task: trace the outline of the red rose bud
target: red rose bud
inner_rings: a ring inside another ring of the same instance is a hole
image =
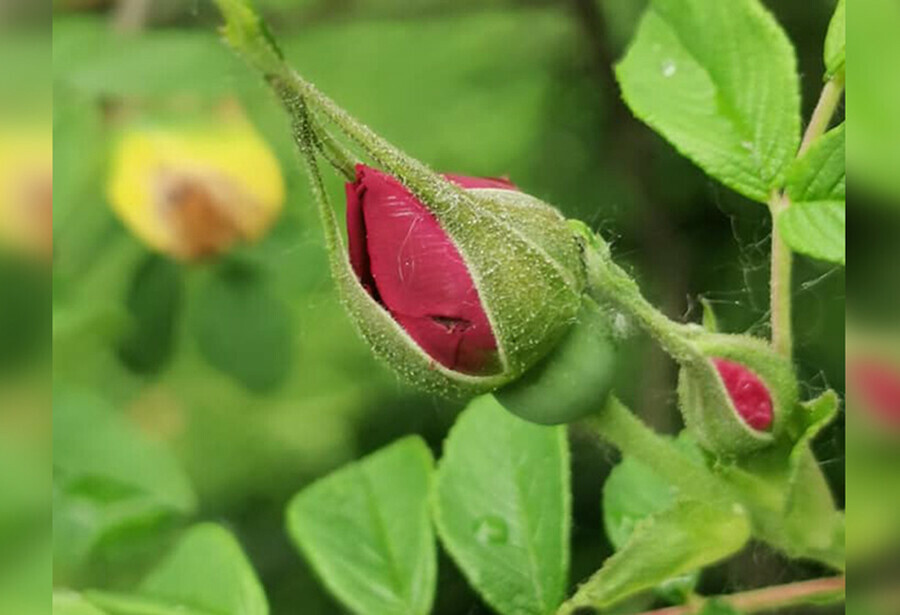
[[[773,351],[767,341],[749,336],[699,332],[689,341],[699,355],[696,360],[683,360],[678,389],[680,405],[687,425],[704,448],[722,456],[740,455],[772,444],[781,437],[795,438],[800,434],[790,420],[798,399],[797,385],[791,364],[787,359]]]
[[[771,427],[773,419],[773,406],[771,396],[765,385],[755,373],[739,363],[725,359],[715,358],[712,360],[738,413],[750,427],[762,431],[766,431]]]
[[[521,192],[509,180],[448,175],[443,176],[475,199],[477,209],[461,202],[457,209],[429,207],[393,176],[363,165],[356,165],[356,180],[346,185],[349,261],[354,277],[369,298],[394,324],[392,329],[348,289],[344,289],[347,306],[376,352],[412,381],[447,391],[484,392],[513,380],[545,356],[559,342],[580,309],[584,280],[579,244],[563,217],[553,208]]]
[[[426,207],[395,179],[375,169],[358,164],[356,181],[347,184],[347,220],[350,261],[361,283],[428,355],[447,368],[467,374],[491,374],[500,371],[496,339],[467,265],[455,244]],[[465,188],[493,188],[515,191],[515,186],[505,180],[481,179],[448,174],[448,179]]]

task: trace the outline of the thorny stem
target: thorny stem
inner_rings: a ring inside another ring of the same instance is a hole
[[[790,249],[781,237],[776,222],[779,215],[791,205],[788,199],[783,193],[774,193],[769,202],[773,223],[771,253],[771,268],[770,289],[772,344],[776,351],[790,359],[792,353],[792,306],[791,299],[792,253]],[[825,84],[804,135],[798,153],[798,157],[803,155],[815,140],[825,132],[841,99],[844,87],[844,75],[836,75]]]
[[[741,613],[754,613],[807,604],[818,604],[842,601],[845,594],[845,577],[842,576],[787,584],[693,601],[688,604],[645,612],[641,615],[692,615],[701,613],[708,602],[713,601],[729,606]]]

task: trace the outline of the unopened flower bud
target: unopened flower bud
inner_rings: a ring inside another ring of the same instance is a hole
[[[738,455],[770,445],[791,432],[790,418],[798,399],[797,383],[789,361],[772,350],[767,342],[750,336],[702,333],[690,341],[699,352],[694,359],[683,360],[679,380],[679,401],[687,424],[704,448],[721,455]]]
[[[441,207],[439,213],[412,194],[397,178],[369,167],[357,164],[355,181],[347,184],[347,219],[350,263],[357,283],[364,287],[369,306],[350,299],[351,313],[357,316],[362,333],[380,356],[411,380],[440,390],[473,393],[494,389],[518,377],[548,353],[556,345],[574,321],[581,304],[585,277],[578,242],[557,210],[517,190],[509,181],[448,175],[446,179],[467,191],[478,207],[460,201],[457,207]],[[371,326],[371,309],[386,312],[394,324],[393,331]]]

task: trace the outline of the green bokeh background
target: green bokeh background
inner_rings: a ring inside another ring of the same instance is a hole
[[[372,357],[338,304],[327,268],[323,237],[283,113],[262,82],[217,39],[215,13],[205,1],[157,2],[142,27],[123,32],[107,2],[57,1],[53,27],[54,161],[53,371],[57,404],[92,403],[109,408],[174,453],[198,495],[196,514],[132,530],[113,546],[96,545],[86,553],[58,548],[54,562],[57,584],[128,589],[189,520],[221,521],[236,533],[266,586],[273,613],[339,613],[287,539],[282,515],[289,497],[310,481],[405,434],[420,433],[436,451],[461,405],[411,391]],[[633,268],[648,296],[674,318],[700,320],[700,296],[711,301],[725,330],[767,334],[769,222],[763,208],[714,183],[628,114],[612,78],[609,64],[623,52],[643,3],[635,0],[260,0],[291,63],[335,100],[390,140],[437,169],[472,175],[508,176],[522,188],[606,233],[620,259]],[[104,196],[111,151],[122,114],[149,119],[197,115],[230,96],[237,98],[281,160],[289,192],[284,214],[267,238],[216,261],[187,267],[147,251],[112,214]],[[843,391],[844,270],[798,258],[795,320],[799,363],[810,396],[829,386]],[[611,550],[600,523],[600,487],[616,456],[573,429],[574,510],[573,582],[596,569]],[[619,390],[640,415],[664,431],[675,432],[681,423],[674,405],[674,366],[647,341],[637,338],[623,350]],[[833,2],[768,1],[798,48],[805,114],[807,118],[821,86],[821,47]],[[706,575],[701,589],[717,593],[819,574],[753,546],[746,554]],[[436,614],[488,612],[442,555]],[[843,500],[843,430],[838,423],[817,444],[836,492]],[[342,187],[336,178],[330,187],[339,208]],[[62,546],[80,539],[57,531]]]

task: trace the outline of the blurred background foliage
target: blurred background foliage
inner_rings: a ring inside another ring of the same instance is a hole
[[[54,433],[55,461],[55,583],[72,587],[130,588],[189,523],[199,519],[220,521],[234,531],[263,580],[274,613],[335,613],[338,609],[285,538],[283,512],[289,497],[313,479],[404,434],[419,433],[437,451],[461,405],[411,391],[373,358],[344,315],[331,285],[320,227],[294,151],[286,118],[264,85],[217,39],[215,13],[205,0],[55,0],[53,29],[54,229],[53,296],[54,420],[66,425]],[[711,302],[725,331],[767,334],[769,221],[766,210],[714,183],[629,115],[612,77],[611,64],[622,54],[644,3],[636,0],[258,0],[292,64],[335,100],[403,149],[438,169],[472,175],[508,176],[525,190],[602,230],[637,274],[648,296],[672,317],[699,321],[701,297]],[[150,251],[112,214],[106,194],[117,135],[130,123],[199,119],[224,102],[237,101],[280,159],[288,198],[278,222],[261,241],[190,265]],[[844,390],[844,270],[798,258],[795,319],[799,365],[810,396],[827,387]],[[586,577],[612,551],[601,524],[600,489],[615,456],[573,430],[574,537],[572,581]],[[666,432],[680,428],[674,393],[675,367],[647,341],[638,339],[623,350],[619,390],[641,416]],[[798,49],[806,118],[821,88],[821,45],[834,2],[768,1]],[[811,576],[821,572],[757,548],[706,575],[700,589],[715,593]],[[442,557],[436,613],[487,613],[448,560]],[[839,500],[843,501],[843,425],[832,426],[816,446]],[[342,204],[342,185],[333,179],[333,201]],[[42,312],[25,309],[35,323]]]

